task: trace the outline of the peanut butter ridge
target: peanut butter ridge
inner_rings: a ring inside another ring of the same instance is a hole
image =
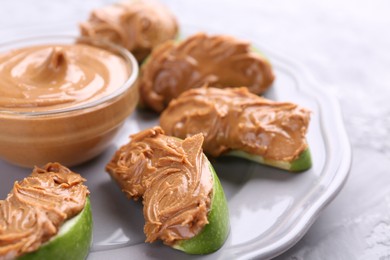
[[[270,86],[274,79],[274,75],[270,63],[258,53],[251,49],[250,43],[236,39],[230,36],[220,35],[211,36],[203,33],[198,33],[179,43],[169,42],[155,48],[145,64],[141,67],[140,82],[141,101],[147,106],[158,112],[162,111],[172,99],[177,97],[181,93],[192,88],[198,88],[202,86],[206,83],[210,86],[219,88],[247,86],[250,91],[257,94],[265,92]]]
[[[183,141],[174,137],[166,136],[160,127],[155,127],[131,136],[131,141],[118,150],[106,169],[128,197],[137,200],[139,197],[143,199],[145,223],[144,230],[147,242],[152,242],[160,238],[165,244],[172,245],[175,241],[194,237],[208,223],[207,216],[210,208],[213,185],[213,179],[208,162],[202,151],[203,136],[198,135],[188,138]]]
[[[32,174],[21,181],[15,183],[13,188],[5,200],[0,200],[0,259],[14,259],[26,253],[37,250],[44,243],[57,234],[61,225],[67,220],[81,212],[84,207],[87,195],[89,194],[87,187],[83,184],[86,180],[79,175],[71,171],[67,168],[57,163],[50,163],[42,168],[35,167]]]
[[[307,148],[306,134],[310,118],[309,111],[293,103],[272,101],[250,93],[246,87],[232,89],[202,88],[187,91],[171,102],[160,118],[160,124],[166,133],[181,138],[185,138],[201,132],[205,139],[203,148],[206,153],[216,157],[231,150],[240,150],[252,154],[261,156],[266,159],[281,160],[290,162],[295,159]]]
[[[133,0],[114,4],[93,10],[88,20],[80,24],[80,30],[82,35],[100,39],[105,39],[123,46],[134,54],[138,61],[142,61],[150,52],[157,45],[170,39],[175,38],[178,31],[178,25],[176,19],[167,8],[157,1],[149,0],[138,1]]]
[[[79,44],[71,45],[44,45],[20,48],[0,55],[0,109],[31,112],[58,109],[82,104],[100,98],[113,92],[125,83],[130,74],[128,67],[123,59],[111,52],[88,45]]]

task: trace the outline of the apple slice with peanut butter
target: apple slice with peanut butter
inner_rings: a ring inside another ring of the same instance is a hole
[[[98,8],[92,11],[87,21],[80,24],[80,31],[81,35],[90,37],[96,39],[108,40],[122,46],[132,52],[136,59],[140,62],[146,58],[153,48],[166,41],[175,38],[178,32],[178,24],[174,15],[169,11],[167,7],[155,0],[145,0],[141,1],[135,0],[128,0]]]
[[[215,157],[223,155],[232,155],[246,158],[264,164],[295,172],[306,170],[311,167],[311,159],[306,137],[310,116],[310,111],[290,102],[275,102],[256,95],[249,92],[247,88],[223,89],[205,87],[186,91],[171,102],[160,118],[160,125],[168,135],[184,138],[200,133],[204,136],[205,140],[203,146],[205,153]]]
[[[131,137],[131,141],[119,149],[105,168],[128,197],[136,200],[142,198],[144,206],[143,210],[145,221],[144,231],[146,236],[146,242],[153,242],[160,239],[167,245],[190,254],[206,254],[216,251],[225,243],[229,230],[229,216],[226,199],[220,182],[211,165],[202,151],[203,136],[199,134],[182,140],[175,137],[167,136],[159,126],[139,132]]]
[[[39,259],[86,259],[92,239],[92,216],[88,188],[83,184],[86,180],[76,173],[57,163],[49,163],[42,168],[35,167],[31,175],[21,181],[15,182],[14,187],[5,200],[0,200],[0,259],[34,260]]]
[[[219,88],[247,86],[252,93],[258,94],[262,94],[270,87],[274,80],[274,76],[271,65],[267,59],[257,51],[254,50],[249,42],[243,41],[227,35],[208,35],[203,33],[199,33],[180,41],[169,41],[155,48],[152,53],[141,66],[139,85],[140,91],[141,105],[149,108],[157,112],[162,112],[172,99],[189,89],[202,87],[206,83],[210,86]]]

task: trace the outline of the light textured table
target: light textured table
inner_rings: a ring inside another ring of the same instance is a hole
[[[277,259],[390,259],[390,86],[390,1],[378,0],[367,1],[337,0],[310,1],[300,0],[289,1],[285,0],[266,1],[254,0],[190,0],[163,0],[177,16],[182,24],[190,26],[194,24],[202,28],[210,28],[215,31],[241,36],[261,42],[299,62],[320,82],[320,86],[327,89],[339,98],[353,151],[354,158],[349,179],[338,197],[325,209],[300,242]],[[39,0],[35,1],[23,0],[3,0],[0,4],[0,30],[29,25],[76,22],[85,19],[91,8],[100,6],[113,1],[94,0],[82,1],[75,0],[61,1]]]

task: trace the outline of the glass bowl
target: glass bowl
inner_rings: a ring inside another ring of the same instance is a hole
[[[5,108],[0,108],[0,158],[13,164],[25,167],[39,166],[51,162],[58,162],[67,166],[73,166],[84,162],[98,155],[107,148],[126,119],[134,110],[137,104],[139,95],[135,84],[138,76],[138,65],[133,55],[125,49],[114,44],[82,37],[62,36],[48,36],[23,39],[6,43],[0,45],[0,53],[20,48],[41,45],[64,45],[79,43],[87,44],[110,51],[123,59],[129,71],[129,75],[126,81],[112,92],[89,102],[62,108],[36,111],[30,110],[17,111]]]

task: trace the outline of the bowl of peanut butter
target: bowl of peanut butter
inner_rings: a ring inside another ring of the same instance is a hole
[[[99,155],[111,142],[127,117],[133,112],[138,101],[138,90],[135,85],[138,75],[138,64],[132,54],[123,48],[111,43],[82,37],[60,36],[48,36],[24,39],[6,43],[0,45],[0,158],[14,164],[27,167],[44,164],[50,161],[56,161],[69,166],[80,164]]]

